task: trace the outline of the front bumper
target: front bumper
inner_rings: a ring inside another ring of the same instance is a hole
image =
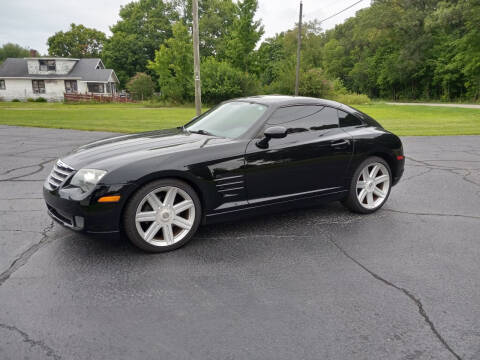
[[[49,215],[57,222],[66,227],[76,231],[82,231],[90,233],[115,233],[120,231],[122,210],[130,191],[131,185],[105,185],[99,186],[89,195],[81,200],[73,200],[69,195],[68,189],[61,189],[51,190],[44,185],[43,192]],[[108,195],[121,195],[121,201],[114,203],[98,203],[98,198]]]

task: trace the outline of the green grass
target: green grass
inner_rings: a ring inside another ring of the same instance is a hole
[[[22,103],[0,102],[0,124],[9,125],[41,127],[102,131],[125,132],[136,132],[175,127],[185,123],[195,116],[194,108],[189,107],[180,107],[148,108],[141,104],[92,104],[70,105],[59,103]],[[480,110],[476,109],[451,108],[423,106],[400,106],[381,104],[356,106],[361,110],[367,113],[378,121],[387,129],[399,135],[466,135],[475,134],[480,135]]]
[[[480,109],[453,108],[426,106],[404,106],[379,104],[357,106],[358,109],[366,113],[378,121],[382,126],[398,135],[407,136],[417,136],[456,135],[480,135]]]
[[[54,128],[121,132],[136,132],[175,127],[184,124],[195,116],[194,108],[177,107],[155,108],[148,108],[138,104],[92,104],[70,105],[59,103],[20,103],[2,102],[0,106],[0,124],[11,125]]]

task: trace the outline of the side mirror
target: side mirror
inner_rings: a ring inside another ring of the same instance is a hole
[[[273,127],[268,127],[264,132],[264,138],[259,141],[256,143],[258,147],[263,148],[268,148],[268,144],[271,138],[283,138],[287,136],[287,130],[285,127],[281,126],[271,126]]]
[[[267,138],[283,138],[287,136],[287,130],[285,127],[281,126],[272,126],[274,127],[270,127],[265,130],[264,135]]]

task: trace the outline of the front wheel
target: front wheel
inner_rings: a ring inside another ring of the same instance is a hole
[[[361,163],[353,175],[351,182],[348,196],[342,203],[349,209],[354,212],[361,213],[371,213],[376,211],[381,208],[388,198],[391,189],[392,175],[388,163],[380,157],[370,157]]]
[[[176,249],[188,242],[196,231],[200,223],[201,215],[201,205],[197,194],[187,183],[174,179],[162,179],[148,184],[138,190],[129,201],[124,212],[124,226],[126,234],[133,244],[142,249],[149,252],[163,252]]]

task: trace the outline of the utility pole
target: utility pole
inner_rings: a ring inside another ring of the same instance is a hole
[[[302,17],[303,5],[301,0],[300,3],[300,9],[299,16],[298,31],[297,52],[296,72],[295,89],[295,96],[298,96],[299,90],[299,82],[300,62],[301,47],[302,29]]]
[[[198,0],[193,0],[192,8],[193,10],[193,41],[194,63],[194,70],[195,92],[195,100],[196,114],[198,117],[201,113],[201,92],[200,69],[199,41],[198,15]]]

